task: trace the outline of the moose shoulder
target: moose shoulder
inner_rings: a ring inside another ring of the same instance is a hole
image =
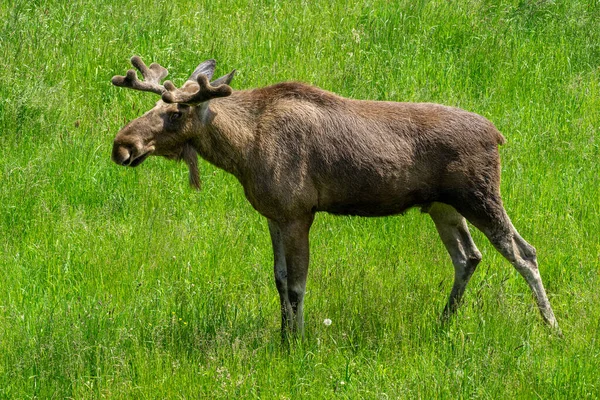
[[[505,212],[500,195],[500,164],[498,148],[505,140],[491,122],[479,115],[455,108],[429,103],[405,103],[351,100],[303,83],[282,83],[253,90],[233,91],[229,86],[235,71],[210,83],[216,65],[213,59],[200,64],[182,87],[177,89],[169,80],[161,85],[168,72],[156,63],[148,67],[138,57],[132,57],[132,64],[142,73],[144,81],[138,80],[135,70],[113,78],[114,85],[160,94],[161,99],[153,109],[124,127],[115,138],[112,159],[120,165],[137,166],[152,154],[187,162],[190,172],[190,183],[199,189],[198,156],[235,175],[243,186],[246,196],[255,209],[267,218],[273,246],[275,279],[281,302],[282,332],[303,332],[303,304],[309,260],[309,231],[316,212],[321,211],[343,215],[381,216],[396,214],[416,205],[431,216],[455,267],[455,281],[442,316],[447,317],[455,311],[481,256],[470,235],[466,219],[483,232],[499,252],[512,263],[529,284],[545,322],[560,332],[538,270],[535,249],[519,235]]]

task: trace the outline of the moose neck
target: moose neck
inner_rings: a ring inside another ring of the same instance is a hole
[[[200,156],[212,164],[234,175],[241,181],[248,147],[251,142],[255,131],[253,123],[251,102],[244,102],[245,94],[241,92],[234,92],[231,96],[207,101],[198,109],[198,113],[201,126],[197,134],[192,141],[193,146]]]

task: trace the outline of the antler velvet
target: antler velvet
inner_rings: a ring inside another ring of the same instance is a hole
[[[133,56],[131,60],[132,65],[141,73],[144,79],[140,81],[135,70],[131,69],[127,71],[126,76],[113,76],[112,81],[113,85],[143,91],[151,92],[161,95],[163,101],[169,103],[198,104],[213,98],[229,96],[232,92],[232,88],[227,85],[232,79],[235,70],[228,74],[216,80],[212,86],[209,80],[215,65],[215,60],[209,60],[201,64],[194,72],[188,81],[198,83],[198,90],[194,92],[190,92],[176,87],[171,81],[165,81],[164,86],[159,83],[167,76],[168,70],[156,63],[152,63],[148,68],[139,56]]]
[[[141,72],[144,80],[140,81],[137,77],[136,71],[132,69],[128,70],[126,76],[114,76],[112,79],[112,84],[116,86],[129,88],[141,91],[147,91],[162,95],[166,90],[164,86],[160,84],[160,81],[168,75],[168,70],[156,63],[152,63],[148,68],[138,55],[131,58],[131,62],[134,67]]]
[[[198,104],[213,98],[229,96],[232,92],[232,88],[225,84],[220,85],[215,87],[210,84],[207,76],[203,74],[199,74],[196,81],[198,85],[198,90],[195,92],[189,92],[183,91],[175,87],[170,81],[166,81],[164,85],[166,90],[162,95],[162,100],[168,103]]]

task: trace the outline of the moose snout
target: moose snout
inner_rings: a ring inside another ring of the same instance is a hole
[[[149,156],[154,153],[155,149],[153,145],[141,145],[129,142],[123,142],[122,140],[116,139],[114,143],[111,157],[114,162],[120,165],[125,166],[135,167],[141,164]]]
[[[133,147],[121,144],[115,142],[113,146],[112,156],[111,157],[114,162],[120,165],[126,166],[130,164],[132,160],[133,152]]]

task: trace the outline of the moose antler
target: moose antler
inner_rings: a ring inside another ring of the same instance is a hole
[[[116,86],[129,88],[141,91],[146,91],[155,93],[161,95],[166,92],[165,86],[161,85],[160,81],[168,75],[168,70],[156,63],[152,63],[148,68],[138,55],[131,58],[131,63],[136,69],[140,71],[144,79],[143,81],[138,80],[136,71],[132,69],[128,70],[126,76],[114,76],[112,79],[112,84]]]
[[[162,100],[167,103],[198,104],[213,98],[229,96],[232,92],[231,87],[226,84],[221,84],[217,86],[212,86],[209,82],[209,78],[204,74],[199,74],[196,79],[196,81],[199,87],[196,92],[191,93],[178,89],[171,81],[167,81],[163,84],[166,90],[162,95]]]

